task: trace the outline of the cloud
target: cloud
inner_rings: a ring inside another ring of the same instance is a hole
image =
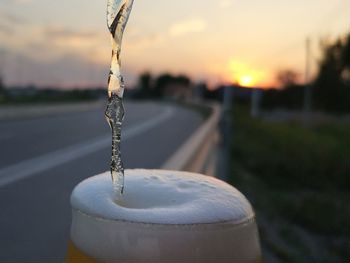
[[[169,28],[169,32],[170,36],[176,37],[185,35],[191,33],[202,32],[206,29],[207,25],[207,24],[204,19],[198,18],[193,18],[187,20],[181,21],[174,24]]]
[[[95,56],[93,60],[101,60],[104,54],[109,54],[109,52],[101,52],[100,49],[104,50],[108,48],[109,40],[107,32],[91,31],[87,31],[73,30],[68,28],[64,28],[55,26],[50,26],[42,29],[42,34],[46,44],[50,44],[51,48],[55,50],[56,56],[64,54],[68,52],[75,52],[81,54],[87,54],[92,52],[92,50],[98,50],[99,56]]]
[[[33,2],[33,0],[15,0],[13,1],[17,4],[25,4]]]
[[[0,6],[1,4],[2,6],[2,4],[7,6],[8,5],[13,5],[11,6],[20,5],[24,5],[29,4],[35,1],[33,0],[1,0]]]
[[[0,25],[0,33],[1,35],[12,36],[15,32],[17,28],[25,23],[26,23],[25,19],[11,13],[5,12],[0,12],[0,18],[1,16]]]
[[[105,84],[107,80],[108,67],[108,63],[102,64],[93,63],[84,56],[74,53],[68,53],[55,59],[44,61],[30,57],[25,54],[21,54],[13,52],[7,49],[8,50],[4,50],[7,58],[7,62],[4,66],[4,76],[6,84],[10,86],[19,85],[33,84],[44,87],[47,86],[70,87],[75,86],[99,86]],[[21,71],[21,75],[17,73]]]
[[[17,15],[15,15],[11,13],[5,12],[1,12],[0,14],[2,21],[8,24],[13,25],[17,25],[25,23],[27,23],[27,21],[23,18]]]
[[[63,28],[53,27],[49,27],[44,30],[44,32],[45,36],[51,39],[60,39],[64,40],[81,39],[89,39],[97,37],[99,35],[97,32],[79,31]]]
[[[219,2],[219,6],[222,8],[225,8],[230,7],[233,3],[233,1],[231,0],[222,0]]]
[[[0,35],[3,35],[8,36],[13,34],[13,32],[11,28],[12,27],[10,27],[7,25],[0,24]]]
[[[154,46],[158,44],[162,43],[165,41],[165,37],[161,34],[159,34],[153,33],[155,34],[141,35],[133,35],[125,39],[125,46],[129,46],[128,47],[140,49],[145,48],[150,46]]]

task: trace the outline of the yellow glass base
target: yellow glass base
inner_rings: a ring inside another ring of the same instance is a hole
[[[68,248],[67,259],[66,263],[99,263],[84,254],[76,247],[72,241],[69,241]]]

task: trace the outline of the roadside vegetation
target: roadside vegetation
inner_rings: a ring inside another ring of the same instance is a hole
[[[57,89],[38,89],[34,87],[30,88],[23,88],[2,90],[2,92],[0,88],[0,106],[4,105],[29,104],[52,103],[70,102],[83,101],[91,101],[96,100],[102,97],[106,97],[106,91],[102,89],[75,89],[71,90]]]
[[[256,211],[262,244],[266,255],[266,259],[274,259],[278,262],[350,262],[350,194],[348,190],[350,186],[350,123],[321,123],[305,129],[300,123],[272,123],[257,119],[252,119],[244,108],[236,107],[233,117],[234,127],[234,139],[232,147],[232,169],[230,181],[245,194],[252,203]]]

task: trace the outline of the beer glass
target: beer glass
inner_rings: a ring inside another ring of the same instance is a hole
[[[184,172],[157,170],[126,170],[125,192],[121,200],[115,200],[109,172],[88,179],[79,184],[72,193],[71,200],[73,219],[71,229],[71,240],[68,253],[67,263],[102,262],[166,262],[201,262],[224,262],[251,263],[262,262],[260,246],[254,213],[251,206],[245,197],[233,187],[217,179],[203,175]]]

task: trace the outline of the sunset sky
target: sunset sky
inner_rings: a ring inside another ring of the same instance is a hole
[[[123,71],[128,85],[134,85],[140,72],[149,71],[155,74],[166,72],[187,74],[195,80],[203,80],[213,83],[238,81],[244,84],[262,86],[274,84],[276,72],[282,69],[293,69],[303,74],[305,57],[305,39],[309,36],[312,42],[313,71],[316,70],[320,38],[332,39],[350,32],[350,0],[181,0],[174,1],[158,0],[135,0],[134,7],[124,37],[122,56],[123,62]],[[105,19],[106,0],[63,0],[59,1],[47,0],[0,0],[0,69],[7,85],[21,84],[54,85],[65,87],[74,85],[81,86],[105,85],[110,56],[110,42]]]

